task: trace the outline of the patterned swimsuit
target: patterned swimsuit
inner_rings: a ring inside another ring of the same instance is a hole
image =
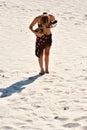
[[[36,56],[39,57],[40,57],[40,55],[46,47],[48,47],[52,45],[52,34],[46,35],[48,34],[45,34],[41,37],[37,37],[36,40],[35,53]]]

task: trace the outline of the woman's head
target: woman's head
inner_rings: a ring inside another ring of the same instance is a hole
[[[43,14],[44,16],[48,16],[48,13],[47,12],[43,12]]]
[[[47,17],[49,16],[42,16],[41,19],[41,23],[44,24],[48,23],[49,18]]]
[[[47,12],[43,12],[41,19],[41,23],[44,24],[46,24],[48,22],[49,18],[48,17],[48,13]]]

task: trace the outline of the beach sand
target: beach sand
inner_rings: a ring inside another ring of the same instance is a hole
[[[28,0],[14,0],[16,1],[8,0],[0,0],[0,130],[87,130],[87,0],[64,0],[60,1],[60,0],[55,1],[51,0],[47,1],[43,0],[34,0],[36,1]],[[52,29],[53,39],[50,55],[49,69],[50,73],[42,76],[39,75],[39,67],[37,58],[35,55],[35,35],[28,29],[29,25],[34,18],[42,13],[43,11],[47,11],[55,16],[58,21],[57,27]]]

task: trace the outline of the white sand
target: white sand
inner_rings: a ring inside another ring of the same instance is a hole
[[[44,0],[0,0],[0,130],[87,130],[87,1],[85,0],[49,0],[48,1]],[[55,16],[58,21],[57,27],[52,30],[53,34],[53,41],[50,56],[50,62],[49,66],[50,70],[50,75],[46,74],[40,77],[38,76],[39,68],[37,58],[34,54],[35,40],[35,35],[27,28],[35,16],[40,15],[43,11],[47,11]]]

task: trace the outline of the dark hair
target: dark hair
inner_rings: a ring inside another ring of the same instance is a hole
[[[42,16],[41,21],[42,24],[46,24],[47,23],[49,19],[48,16]]]
[[[47,15],[48,13],[47,12],[43,12],[43,15]]]

